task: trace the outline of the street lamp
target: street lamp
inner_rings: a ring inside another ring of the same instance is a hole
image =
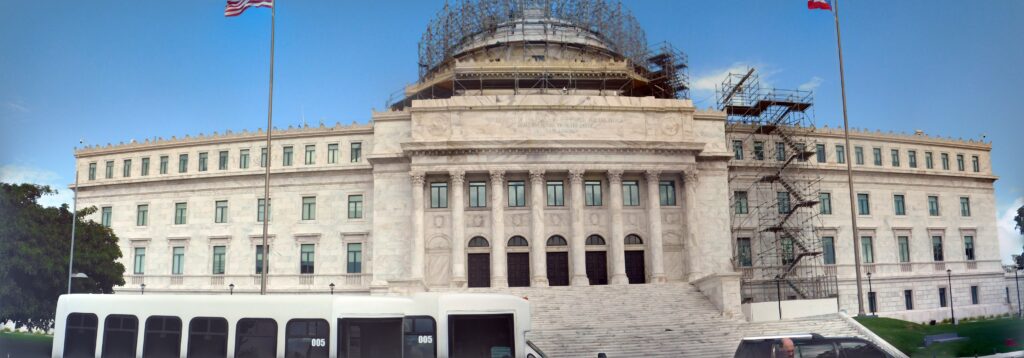
[[[68,294],[71,294],[71,286],[73,275],[73,267],[75,240],[75,235],[77,219],[77,196],[79,189],[79,175],[77,163],[75,165],[75,186],[73,199],[71,241],[69,257],[68,274]],[[78,144],[82,145],[85,141],[81,138]]]
[[[140,295],[144,295],[145,286],[147,286],[144,283],[142,284],[140,284]]]
[[[233,295],[233,290],[235,286],[233,283],[230,283],[229,286],[229,295]]]
[[[868,279],[869,287],[869,292],[868,290],[869,298],[869,303],[872,316],[876,314],[876,298],[872,288],[872,282],[871,280],[872,272],[867,272],[866,275]]]
[[[948,286],[950,305],[952,324],[955,325],[957,324],[955,318],[955,316],[953,304],[953,296],[951,280],[951,269],[947,269],[946,272],[947,272],[948,282]]]
[[[333,282],[329,284],[330,290],[330,294],[333,295],[335,287],[335,285]]]

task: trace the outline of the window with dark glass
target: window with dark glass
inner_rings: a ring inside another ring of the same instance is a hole
[[[348,195],[348,219],[359,219],[363,218],[363,195]]]
[[[752,266],[752,254],[751,243],[750,238],[737,238],[737,261],[741,267],[748,267]]]
[[[913,301],[913,297],[912,290],[904,290],[904,294],[905,306],[906,310],[913,310],[914,308]]]
[[[547,193],[547,206],[564,206],[564,186],[562,181],[549,181],[546,183]]]
[[[975,252],[973,236],[968,235],[964,236],[964,240],[965,256],[966,260],[971,261],[975,260]]]
[[[806,162],[808,159],[809,154],[807,152],[806,148],[806,144],[802,143],[797,143],[795,146],[796,155],[798,155],[798,161],[801,162]]]
[[[187,203],[175,203],[175,225],[182,225],[186,224],[187,212]]]
[[[863,263],[869,264],[874,262],[873,257],[873,238],[870,236],[862,236],[860,241],[862,248],[862,255]]]
[[[973,172],[980,172],[980,166],[979,157],[975,155],[976,156],[972,156],[972,166]]]
[[[169,158],[168,156],[161,156],[160,158],[160,162],[159,173],[162,174],[168,174]]]
[[[858,205],[858,211],[859,215],[870,215],[870,208],[869,195],[865,193],[857,193]]]
[[[597,235],[589,235],[585,240],[585,245],[605,245],[606,243],[604,239],[601,236]]]
[[[940,216],[938,196],[928,196],[928,201],[929,215],[932,216]]]
[[[125,179],[131,176],[132,159],[125,159],[123,162],[123,168],[122,166],[123,171],[122,175]]]
[[[347,273],[361,273],[362,259],[362,247],[361,243],[348,243],[347,246]]]
[[[430,205],[431,208],[448,208],[448,184],[445,182],[435,182],[430,184],[430,192],[431,196]]]
[[[754,147],[754,159],[759,160],[764,160],[765,157],[764,144],[762,141],[755,141],[753,145]]]
[[[258,199],[257,208],[257,222],[263,222],[264,218],[269,218],[271,212],[267,210],[268,206],[265,199]]]
[[[102,351],[101,357],[134,357],[136,354],[136,350],[138,326],[138,320],[136,316],[132,315],[115,315],[109,315],[105,318]]]
[[[943,249],[942,238],[941,236],[932,236],[933,257],[934,261],[944,261]]]
[[[960,154],[957,154],[956,156],[958,171],[964,171],[965,169],[964,155]]]
[[[301,201],[302,205],[301,218],[303,220],[316,220],[316,197],[302,197]]]
[[[622,181],[623,199],[623,206],[640,206],[639,191],[639,185],[637,181]]]
[[[525,196],[525,182],[521,181],[509,181],[507,185],[508,187],[508,197],[507,199],[509,207],[525,207],[526,203]]]
[[[789,213],[791,209],[790,200],[790,192],[777,192],[777,208],[779,214],[785,214]]]
[[[917,158],[916,153],[918,153],[914,150],[908,150],[908,164],[910,168],[917,168]]]
[[[89,163],[88,172],[88,180],[95,180],[96,176],[96,163]]]
[[[102,207],[101,210],[101,225],[108,228],[111,227],[112,213],[112,207],[106,206],[108,207]]]
[[[403,318],[344,318],[339,320],[337,357],[342,358],[393,357],[403,357]]]
[[[674,181],[659,181],[659,200],[661,206],[675,206],[676,204],[675,185]]]
[[[267,166],[269,158],[268,157],[268,153],[267,148],[263,147],[265,148],[261,148],[261,159],[260,166],[265,168]]]
[[[184,247],[172,247],[172,266],[171,275],[179,275],[183,274]]]
[[[293,358],[325,358],[329,357],[330,341],[329,323],[325,320],[321,319],[293,319],[287,322],[286,330],[285,351],[285,357]]]
[[[108,161],[106,162],[105,173],[105,178],[107,179],[111,179],[113,178],[114,166],[114,162],[112,161]]]
[[[489,247],[489,243],[488,242],[485,238],[478,236],[477,237],[473,237],[468,243],[468,247]]]
[[[191,320],[189,324],[189,331],[187,353],[187,357],[226,357],[227,353],[228,335],[228,323],[224,318],[214,317],[196,317]]]
[[[350,161],[354,163],[360,161],[361,159],[361,151],[362,147],[360,142],[355,142],[350,144]]]
[[[971,216],[970,201],[968,197],[961,197],[960,200],[961,216],[966,217],[967,217]]]
[[[869,293],[868,291],[868,296],[869,312],[873,313],[877,312],[877,297],[876,292],[872,291],[870,291]]]
[[[874,165],[878,166],[882,166],[882,161],[881,148],[873,148],[872,150],[874,162]]]
[[[897,238],[899,249],[899,259],[901,263],[906,263],[910,262],[909,243],[909,237],[905,236],[898,236]]]
[[[549,237],[549,238],[546,243],[546,246],[567,246],[567,241],[561,236],[556,235]]]
[[[837,145],[835,146],[836,152],[836,162],[839,164],[844,164],[846,163],[846,159],[845,146],[843,145]]]
[[[795,253],[794,242],[791,237],[782,237],[780,244],[782,252],[782,265],[789,265],[795,261]]]
[[[93,358],[95,354],[98,319],[95,314],[87,313],[72,313],[67,316],[64,337],[65,338],[63,356],[68,358],[77,357],[83,357]]]
[[[275,320],[266,318],[243,318],[236,323],[235,344],[234,354],[236,357],[271,358],[276,357],[277,337],[277,324]]]
[[[486,182],[469,182],[469,198],[470,200],[469,207],[476,208],[481,208],[486,207],[487,199]]]
[[[738,140],[734,140],[733,142],[734,159],[738,160],[742,160],[743,158],[743,146],[742,141]]]
[[[199,161],[198,170],[202,172],[207,170],[208,153],[204,152],[200,152],[202,153],[199,153]]]
[[[782,142],[777,142],[775,146],[775,159],[778,161],[786,161],[787,158],[786,153],[786,148],[784,143]]]
[[[836,263],[835,254],[834,237],[826,236],[822,238],[822,242],[823,256],[824,264],[833,265]]]
[[[227,223],[228,207],[228,202],[225,200],[221,201],[215,201],[215,223]]]
[[[149,174],[150,162],[150,158],[149,157],[145,157],[141,159],[141,171],[140,175],[143,176],[148,176]]]
[[[219,275],[223,275],[225,272],[225,266],[226,246],[213,246],[212,265],[212,274]]]
[[[282,166],[291,166],[293,161],[293,147],[291,146],[284,146],[283,149],[282,162]]]
[[[146,248],[142,247],[135,247],[134,250],[134,264],[133,273],[136,275],[143,275],[145,272],[145,254]]]
[[[820,211],[819,209],[820,214],[827,215],[833,214],[832,213],[831,197],[830,193],[821,192],[819,195],[819,205]]]
[[[264,258],[263,245],[255,245],[255,274],[262,274],[264,265]],[[267,267],[269,267],[269,257],[268,255],[266,262]],[[269,253],[269,246],[268,244],[267,249]]]
[[[637,235],[635,234],[628,234],[624,239],[624,244],[627,245],[642,245],[643,243],[642,239]]]
[[[182,331],[182,323],[180,318],[171,316],[151,316],[146,319],[143,346],[143,358],[176,358],[180,356],[180,343]]]
[[[228,168],[228,164],[229,152],[227,151],[220,151],[218,155],[219,156],[218,161],[218,170],[227,170]]]
[[[435,320],[429,316],[410,316],[405,318],[403,322],[404,340],[404,358],[432,358],[436,357],[436,351],[437,341]]]
[[[932,169],[934,168],[933,157],[933,153],[931,152],[925,152],[925,165],[927,169]]]
[[[584,185],[585,193],[585,206],[602,206],[601,181],[585,181]]]
[[[188,162],[188,154],[180,154],[179,157],[178,172],[181,173],[185,173],[187,172]]]
[[[305,148],[304,164],[306,165],[310,165],[315,164],[315,157],[316,159],[315,150],[316,146],[314,145],[306,145]]]
[[[302,244],[300,248],[300,273],[305,274],[314,274],[314,268],[315,244]]]
[[[972,305],[973,304],[979,304],[979,287],[977,286],[971,286],[970,288]]]
[[[524,247],[528,246],[528,242],[524,237],[516,235],[510,238],[507,244],[508,247]]]
[[[901,216],[906,214],[905,207],[905,199],[904,195],[900,194],[896,194],[894,197],[894,211],[895,215]]]
[[[826,162],[826,158],[825,145],[823,144],[816,144],[816,159],[818,163],[824,163]]]
[[[898,149],[891,149],[891,165],[894,167],[899,167],[900,165],[900,154]]]
[[[735,214],[748,214],[748,200],[746,191],[734,191],[734,206]]]
[[[864,156],[863,147],[857,146],[855,146],[855,164],[859,165],[863,165],[864,163]]]
[[[335,144],[328,144],[328,149],[327,156],[328,164],[333,164],[337,163],[339,156],[339,148],[338,144],[334,143]]]
[[[241,169],[245,169],[249,168],[250,154],[249,149],[241,149],[240,151],[239,164],[239,168]]]
[[[942,169],[945,170],[950,170],[949,157],[948,153],[941,153],[940,157],[941,159],[942,165]]]
[[[939,290],[939,295],[940,307],[947,307],[947,296],[946,291],[947,291],[945,287],[940,287]]]

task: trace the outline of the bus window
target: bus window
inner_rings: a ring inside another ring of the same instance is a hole
[[[402,318],[386,318],[376,319],[354,318],[340,319],[338,357],[343,358],[398,357],[402,357]]]
[[[101,356],[105,358],[124,357],[135,357],[136,345],[138,326],[138,320],[136,316],[132,315],[110,315],[105,318],[102,352]]]
[[[95,350],[98,320],[96,314],[86,313],[72,313],[68,315],[66,323],[64,348],[63,357],[95,357]]]
[[[143,358],[176,358],[180,356],[180,341],[182,329],[182,322],[180,318],[172,316],[151,316],[146,319],[144,340],[143,343]]]
[[[432,358],[436,357],[436,325],[434,319],[429,316],[411,316],[404,319],[404,357],[409,358]]]
[[[326,320],[320,319],[292,319],[287,323],[286,332],[286,342],[285,357],[290,358],[327,358],[329,355],[329,324]]]
[[[227,353],[227,338],[228,324],[225,318],[207,317],[196,317],[191,320],[189,325],[188,346],[187,357],[205,358],[210,357],[226,357]]]
[[[512,314],[496,314],[492,315],[448,315],[449,345],[449,352],[451,357],[477,357],[508,358],[515,357],[514,346],[515,339],[514,334],[514,319]]]
[[[272,319],[245,318],[238,321],[236,325],[236,344],[234,352],[236,357],[251,357],[258,358],[265,357],[272,358],[276,357],[277,329],[276,321]]]

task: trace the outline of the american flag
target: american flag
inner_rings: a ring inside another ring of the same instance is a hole
[[[264,7],[273,8],[273,0],[227,0],[227,3],[225,11],[225,16],[228,17],[237,16],[241,14],[249,7]]]

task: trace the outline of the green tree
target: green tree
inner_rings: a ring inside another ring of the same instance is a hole
[[[55,192],[48,187],[29,184],[14,184],[0,183],[0,322],[11,320],[18,326],[45,329],[51,327],[58,297],[67,292],[68,266],[72,213],[66,204],[59,208],[43,207],[36,202],[43,195],[49,195]],[[73,279],[73,293],[112,293],[114,285],[123,285],[124,265],[114,261],[122,256],[117,244],[118,240],[111,230],[91,220],[85,221],[83,217],[96,211],[95,206],[79,210],[76,232],[74,271],[86,274],[87,279]]]
[[[1016,223],[1016,228],[1019,232],[1020,230],[1021,235],[1024,235],[1024,205],[1021,206],[1021,207],[1017,209],[1017,214],[1014,219]]]

